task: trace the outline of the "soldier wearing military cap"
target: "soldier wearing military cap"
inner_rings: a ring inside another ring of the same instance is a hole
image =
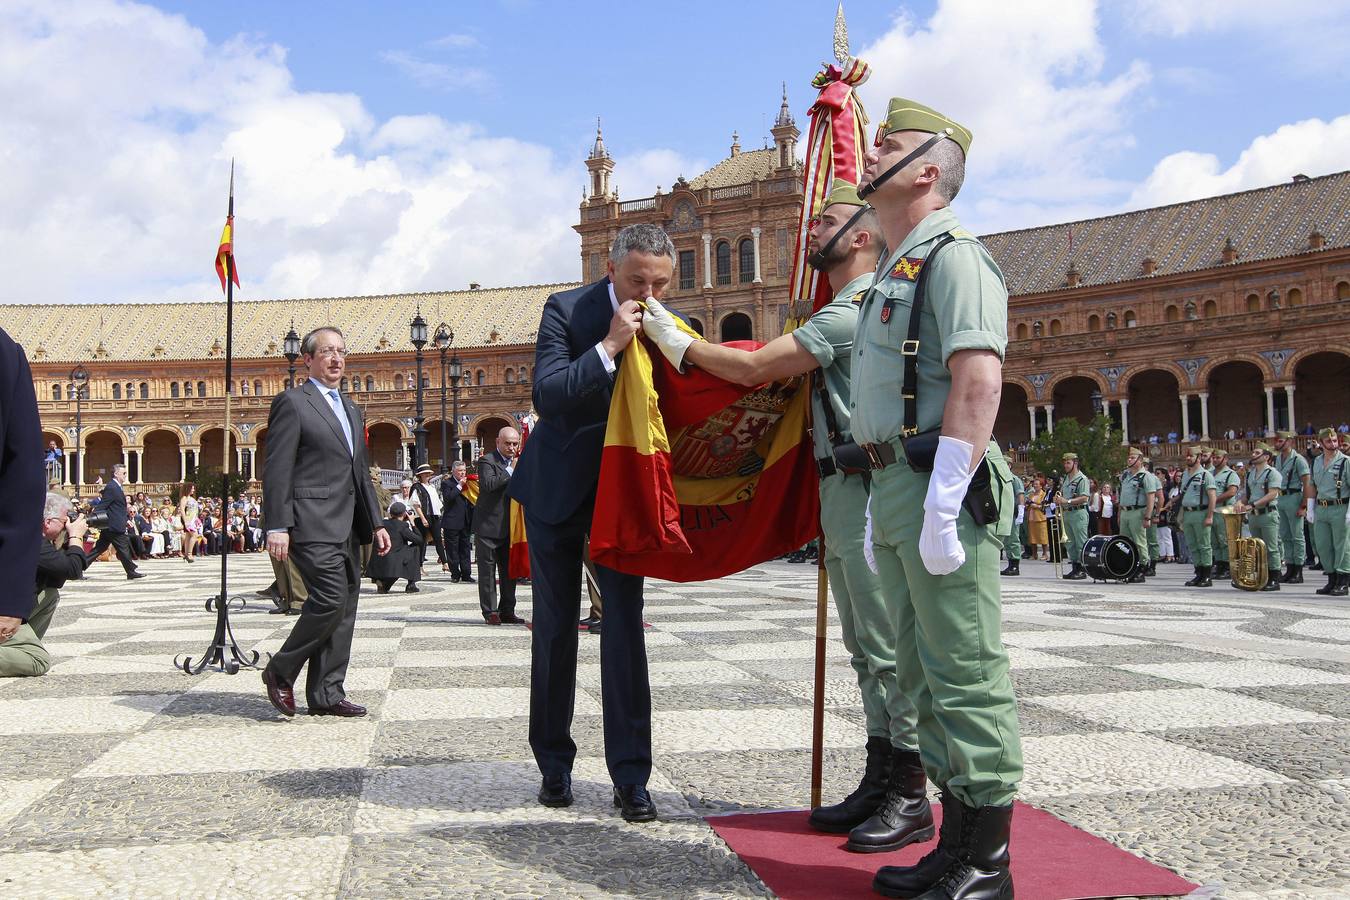
[[[830,833],[849,833],[848,848],[866,853],[896,849],[932,833],[933,819],[926,796],[926,780],[918,749],[915,706],[897,684],[894,610],[864,555],[865,511],[868,502],[867,479],[862,469],[844,469],[834,460],[834,447],[850,442],[850,364],[860,301],[871,282],[882,248],[882,235],[875,213],[859,198],[855,184],[836,179],[808,231],[810,265],[828,276],[836,296],[796,329],[751,352],[693,340],[656,301],[648,300],[643,330],[677,367],[689,363],[735,383],[755,385],[810,372],[812,396],[812,435],[818,471],[826,570],[839,614],[844,641],[858,679],[867,729],[866,765],[859,787],[840,803],[813,809],[809,821],[813,828]]]
[[[875,557],[883,587],[897,607],[899,681],[919,710],[919,745],[929,777],[941,790],[943,821],[938,846],[914,866],[881,868],[873,888],[886,896],[996,897],[1013,894],[1008,854],[1013,799],[1023,771],[1016,708],[1001,631],[999,549],[1015,518],[1010,470],[991,434],[998,405],[1006,341],[1007,290],[1000,270],[978,239],[962,227],[949,207],[961,186],[972,133],[941,113],[911,100],[893,98],[867,160],[859,194],[876,208],[889,251],[863,303],[853,346],[852,431],[872,468],[871,515]]]
[[[1313,528],[1313,536],[1318,557],[1328,578],[1327,585],[1317,590],[1318,595],[1347,596],[1350,592],[1350,457],[1340,451],[1337,431],[1327,426],[1319,431],[1318,438],[1323,451],[1313,462],[1311,469],[1311,493],[1306,514]]]
[[[1184,457],[1187,467],[1181,479],[1179,521],[1189,549],[1194,569],[1194,577],[1186,582],[1186,586],[1211,587],[1213,563],[1212,550],[1212,524],[1215,518],[1217,491],[1213,476],[1201,463],[1203,447],[1192,446],[1187,448]]]
[[[1240,485],[1240,475],[1229,466],[1229,455],[1226,449],[1214,448],[1211,453],[1213,465],[1213,476],[1217,492],[1216,510],[1231,506],[1235,501]],[[1214,565],[1213,576],[1218,577],[1230,576],[1230,568],[1227,532],[1221,516],[1215,516],[1212,526],[1211,542],[1213,547]]]
[[[1088,505],[1091,495],[1089,480],[1080,468],[1078,453],[1069,452],[1062,454],[1062,463],[1065,474],[1061,484],[1057,502],[1063,512],[1067,535],[1067,548],[1071,568],[1063,577],[1069,580],[1084,580],[1088,575],[1081,565],[1083,549],[1088,537]]]
[[[1156,498],[1154,486],[1156,479],[1144,464],[1145,455],[1139,447],[1130,447],[1127,452],[1127,467],[1121,475],[1118,496],[1120,507],[1120,533],[1132,542],[1137,552],[1136,568],[1127,579],[1127,583],[1143,583],[1150,558],[1147,534],[1147,522],[1153,517]]]
[[[1252,537],[1262,540],[1266,547],[1269,578],[1261,591],[1276,591],[1280,589],[1281,546],[1279,538],[1280,530],[1278,501],[1283,483],[1279,470],[1271,464],[1275,451],[1266,443],[1257,443],[1253,448],[1250,459],[1251,465],[1245,479],[1246,503],[1240,506],[1239,511],[1248,512],[1248,528]]]
[[[1142,461],[1143,468],[1149,475],[1145,483],[1151,487],[1154,497],[1153,508],[1145,523],[1145,530],[1148,546],[1148,558],[1144,560],[1145,574],[1149,577],[1156,577],[1156,564],[1161,558],[1159,531],[1159,524],[1165,500],[1162,481],[1153,470],[1151,457],[1145,456]]]
[[[1276,457],[1272,464],[1279,470],[1282,482],[1281,495],[1277,502],[1279,514],[1279,534],[1285,569],[1281,582],[1288,584],[1303,584],[1302,570],[1307,550],[1305,544],[1303,528],[1306,513],[1311,475],[1308,460],[1297,450],[1297,435],[1292,431],[1279,431],[1275,440]]]

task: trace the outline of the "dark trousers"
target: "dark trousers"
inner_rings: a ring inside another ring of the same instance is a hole
[[[470,533],[468,529],[445,529],[442,534],[442,540],[451,574],[462,579],[471,578]]]
[[[90,559],[95,559],[100,555],[111,545],[114,549],[115,554],[128,576],[138,571],[131,557],[131,548],[129,536],[124,532],[115,533],[107,528],[100,530],[99,538],[90,554]]]
[[[533,608],[531,692],[529,738],[538,767],[544,775],[570,773],[577,749],[569,733],[574,708],[583,553],[583,542],[590,523],[590,504],[568,521],[554,526],[531,517],[527,506],[525,516],[530,555]],[[642,579],[596,565],[597,582],[605,601],[600,653],[606,763],[613,783],[646,785],[651,771],[651,701],[642,619]]]
[[[442,540],[442,535],[440,525],[440,516],[427,514],[428,527],[421,530],[425,544],[434,545],[435,552],[439,563],[443,564],[447,561]],[[425,556],[425,545],[423,551],[423,559]]]
[[[513,615],[515,610],[515,581],[509,577],[509,538],[488,545],[480,537],[475,548],[478,562],[478,588],[482,613],[485,618],[494,611],[504,615]],[[500,576],[500,603],[498,597],[497,576]]]
[[[349,661],[360,585],[359,545],[354,533],[345,544],[311,543],[291,544],[290,552],[309,591],[299,617],[281,649],[273,655],[268,666],[283,681],[293,685],[307,663],[306,697],[310,707],[328,707],[336,705],[345,698],[344,680]]]

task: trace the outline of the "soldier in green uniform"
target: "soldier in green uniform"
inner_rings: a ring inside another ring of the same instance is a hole
[[[881,868],[873,888],[885,896],[935,898],[1012,897],[1008,852],[1013,799],[1022,776],[1022,757],[1015,701],[1001,634],[1000,548],[1014,521],[1011,472],[991,434],[998,406],[1006,341],[1007,289],[996,263],[974,235],[962,228],[948,206],[961,186],[971,132],[936,111],[910,100],[893,98],[866,163],[860,194],[876,208],[889,251],[861,308],[853,348],[853,435],[872,467],[871,517],[875,556],[884,589],[898,608],[897,660],[901,687],[916,701],[920,750],[929,778],[941,788],[943,816],[939,845],[915,866]]]
[[[1082,554],[1087,538],[1089,516],[1087,507],[1090,501],[1090,491],[1089,480],[1079,467],[1079,456],[1075,453],[1070,452],[1062,454],[1062,464],[1065,473],[1056,502],[1063,513],[1068,540],[1067,547],[1071,569],[1062,576],[1069,580],[1081,580],[1088,576],[1082,566]]]
[[[1021,536],[1021,527],[1024,521],[1026,497],[1025,486],[1019,475],[1012,474],[1012,487],[1016,511],[1013,526],[1004,542],[1004,549],[1007,565],[999,574],[1006,576],[1020,576],[1020,561],[1022,557],[1023,547]]]
[[[1262,587],[1262,591],[1279,591],[1281,559],[1279,499],[1283,482],[1279,471],[1271,463],[1274,456],[1273,448],[1263,443],[1254,445],[1245,482],[1246,503],[1239,507],[1239,511],[1248,513],[1248,527],[1252,537],[1261,539],[1266,547],[1269,575],[1267,583]]]
[[[1307,512],[1313,528],[1313,537],[1318,557],[1328,578],[1327,585],[1317,590],[1318,595],[1347,596],[1350,592],[1350,458],[1339,450],[1337,432],[1329,427],[1321,430],[1318,435],[1323,451],[1313,462],[1311,469],[1311,496]]]
[[[1149,475],[1145,480],[1146,486],[1150,487],[1154,496],[1152,511],[1144,522],[1149,551],[1145,567],[1145,574],[1150,577],[1156,577],[1156,563],[1161,557],[1158,529],[1162,509],[1165,503],[1162,488],[1162,480],[1153,472],[1151,457],[1145,456],[1142,461],[1143,469]]]
[[[862,202],[854,184],[837,179],[808,231],[810,263],[840,287],[832,300],[796,329],[751,352],[694,340],[675,326],[673,316],[656,302],[648,300],[643,330],[676,366],[689,363],[735,383],[752,386],[809,372],[812,392],[812,441],[818,469],[826,570],[862,698],[868,736],[864,771],[859,787],[840,803],[813,809],[809,821],[814,828],[831,833],[849,833],[848,848],[861,852],[887,851],[933,835],[933,818],[926,796],[926,780],[918,749],[915,708],[896,682],[895,610],[864,555],[865,510],[868,502],[867,475],[862,469],[845,470],[835,463],[833,447],[850,441],[850,365],[859,304],[874,275],[882,247],[881,231],[875,213]]]
[[[1184,584],[1195,587],[1211,587],[1213,563],[1212,544],[1212,529],[1217,493],[1214,477],[1201,463],[1201,448],[1192,446],[1187,449],[1184,457],[1187,467],[1181,478],[1179,521],[1189,549],[1195,576]]]
[[[1127,452],[1127,469],[1122,473],[1118,492],[1120,533],[1132,542],[1138,555],[1134,572],[1126,579],[1127,583],[1141,583],[1145,581],[1145,573],[1150,557],[1147,542],[1147,522],[1152,518],[1156,496],[1149,479],[1153,477],[1143,465],[1143,451],[1133,446]]]
[[[1303,584],[1302,571],[1306,550],[1303,528],[1310,480],[1310,467],[1306,458],[1297,450],[1297,435],[1291,431],[1280,431],[1275,440],[1277,456],[1272,464],[1279,470],[1282,482],[1281,496],[1278,501],[1280,542],[1285,568],[1281,581],[1287,584]]]
[[[1229,465],[1229,456],[1226,450],[1215,448],[1211,454],[1213,465],[1213,476],[1218,494],[1217,494],[1215,510],[1233,505],[1240,485],[1240,477]],[[1211,539],[1214,561],[1213,577],[1223,577],[1230,576],[1229,553],[1226,528],[1221,517],[1216,515],[1213,519]]]

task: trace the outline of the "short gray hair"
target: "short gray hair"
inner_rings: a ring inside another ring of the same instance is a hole
[[[660,226],[649,224],[636,224],[623,227],[616,236],[609,255],[609,260],[616,266],[620,265],[627,254],[634,251],[656,256],[667,256],[671,261],[673,267],[676,263],[676,251],[673,243],[668,235]]]
[[[958,143],[951,139],[945,139],[936,143],[924,156],[923,162],[930,163],[939,167],[940,173],[935,189],[949,204],[955,199],[964,182],[965,172],[965,154]]]
[[[330,325],[322,325],[308,332],[304,337],[301,344],[301,351],[302,355],[314,356],[317,351],[318,334],[325,332],[331,332],[337,334],[342,339],[345,345],[345,335],[338,327]]]
[[[48,519],[58,519],[63,517],[73,505],[71,500],[65,495],[58,492],[48,492],[46,496],[43,515],[44,521]]]

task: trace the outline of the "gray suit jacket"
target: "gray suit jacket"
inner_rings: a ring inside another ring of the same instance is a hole
[[[476,536],[487,546],[508,546],[510,536],[509,499],[507,492],[512,477],[498,451],[494,450],[480,458],[477,468],[480,489],[478,498],[474,507],[473,524]]]
[[[370,477],[364,438],[364,423],[359,409],[343,394],[342,401],[352,430],[354,453],[348,450],[346,439],[329,402],[308,379],[303,384],[278,394],[272,402],[266,435],[267,451],[263,474],[263,513],[268,529],[287,529],[294,543],[345,543],[354,530],[362,543],[370,543],[381,518]]]

